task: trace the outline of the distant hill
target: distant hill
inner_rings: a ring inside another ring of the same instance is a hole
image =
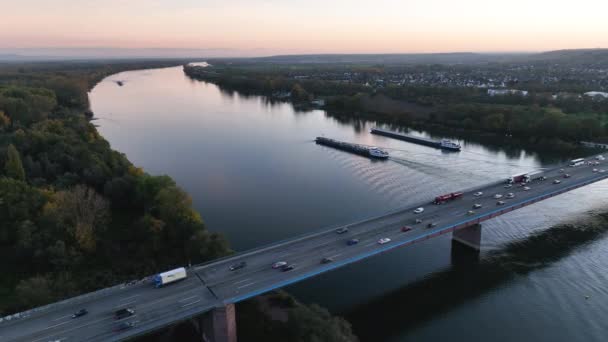
[[[239,62],[249,61],[259,63],[288,64],[330,64],[334,63],[345,64],[470,64],[494,62],[506,61],[515,56],[522,56],[522,54],[491,54],[464,52],[458,52],[456,53],[401,54],[322,54],[300,55],[281,55],[275,56],[244,59],[239,60]]]
[[[608,49],[573,49],[571,50],[557,50],[540,53],[528,56],[531,61],[538,61],[556,63],[570,65],[602,65],[608,67]]]

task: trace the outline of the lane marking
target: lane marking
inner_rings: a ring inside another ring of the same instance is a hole
[[[255,282],[251,282],[251,283],[246,284],[238,287],[238,289],[239,289],[250,286],[254,284],[255,284]]]
[[[238,284],[251,280],[251,278],[247,278],[247,279],[242,280],[234,283],[234,285]]]
[[[65,321],[67,322],[63,322],[58,324],[53,325],[43,329],[44,330],[50,329],[66,324],[72,322],[70,321]]]
[[[129,301],[131,302],[122,303],[116,306],[114,306],[114,308],[118,308],[130,305],[136,303],[136,301]]]
[[[193,295],[195,296],[192,296],[178,300],[178,302],[186,301],[190,299],[192,299],[200,296],[197,295]]]
[[[199,300],[189,303],[183,305],[180,307],[184,307],[195,304],[201,301],[200,298]]]
[[[35,340],[29,341],[32,342],[36,342],[46,340],[53,336],[58,336],[56,335],[62,334],[75,330],[94,324],[105,320],[112,319],[110,318],[104,318],[97,320],[87,323],[83,325],[72,328],[59,333],[51,334],[41,338]]]
[[[119,299],[119,301],[127,300],[140,296],[138,293],[137,295],[135,295],[128,297]]]
[[[53,321],[57,321],[65,318],[71,317],[71,315],[65,315],[67,316],[58,317],[60,318],[53,319]]]
[[[343,254],[341,253],[337,254],[336,254],[332,256],[329,257],[331,258],[335,258]]]

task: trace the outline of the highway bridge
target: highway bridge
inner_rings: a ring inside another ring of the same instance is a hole
[[[481,222],[589,184],[608,178],[607,162],[601,161],[599,165],[585,164],[573,167],[567,165],[545,170],[534,175],[532,180],[524,186],[516,184],[509,188],[502,180],[464,191],[460,198],[438,205],[430,204],[432,200],[344,226],[349,231],[337,234],[336,227],[316,232],[188,268],[188,277],[183,281],[156,289],[148,278],[126,285],[120,285],[11,316],[0,321],[0,342],[11,341],[45,342],[50,341],[117,341],[148,333],[187,319],[197,322],[202,340],[215,342],[236,341],[236,325],[234,304],[247,299],[396,248],[406,246],[451,232],[454,240],[478,251],[481,238]],[[112,313],[122,308],[135,308],[135,315],[116,321]],[[292,270],[284,271],[270,267],[276,261],[285,261],[295,266]],[[133,326],[125,330],[115,331],[120,322],[134,322]],[[73,319],[71,314],[85,307],[89,313]],[[246,267],[231,271],[229,267],[245,260]],[[418,206],[424,208],[423,213],[413,213]],[[359,239],[357,244],[347,244],[351,239]],[[384,238],[391,240],[382,244],[378,241]],[[330,258],[331,262],[323,263],[323,258]],[[596,161],[593,156],[586,161]]]

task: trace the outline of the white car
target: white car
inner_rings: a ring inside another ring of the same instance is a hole
[[[530,189],[531,188],[526,186],[522,189],[525,191],[529,191]]]
[[[378,244],[385,244],[391,241],[391,239],[389,238],[382,238],[378,240]]]
[[[482,208],[482,204],[477,203],[473,205],[473,209],[477,209]]]
[[[506,195],[506,199],[507,198],[511,199],[515,197],[514,193],[509,193]]]
[[[482,196],[483,194],[483,192],[477,192],[473,194],[473,196],[478,197]]]
[[[499,199],[503,197],[502,194],[495,194],[494,197],[495,199]]]
[[[288,264],[286,263],[288,262],[282,261],[277,261],[279,262],[275,262],[272,266],[273,269],[277,269],[282,267]]]
[[[506,189],[513,187],[513,185],[512,184],[508,184],[503,187]]]
[[[556,179],[556,180],[553,181],[553,184],[560,184],[561,182],[561,181]]]
[[[599,172],[599,170],[595,168],[591,171],[595,173]]]
[[[605,173],[607,171],[603,169],[601,169],[597,172],[601,173]]]
[[[424,208],[422,207],[420,207],[418,208],[413,211],[415,214],[419,214],[423,212],[424,212]]]

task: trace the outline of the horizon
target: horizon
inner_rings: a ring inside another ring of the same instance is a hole
[[[456,3],[445,0],[413,0],[405,4],[395,0],[357,1],[337,0],[327,3],[318,0],[283,2],[275,0],[237,0],[222,2],[207,0],[133,0],[126,3],[120,0],[108,0],[101,3],[92,3],[73,0],[58,0],[52,3],[41,0],[23,0],[17,3],[4,4],[3,12],[12,14],[0,23],[0,52],[9,50],[108,49],[123,51],[134,49],[179,50],[205,50],[212,54],[222,53],[222,57],[241,57],[314,54],[395,54],[464,52],[483,53],[530,53],[569,49],[608,47],[608,25],[603,25],[603,13],[608,12],[608,3],[597,0],[584,0],[573,6],[571,2],[542,0],[532,3],[522,0],[513,0],[498,10],[480,0],[466,0]]]

